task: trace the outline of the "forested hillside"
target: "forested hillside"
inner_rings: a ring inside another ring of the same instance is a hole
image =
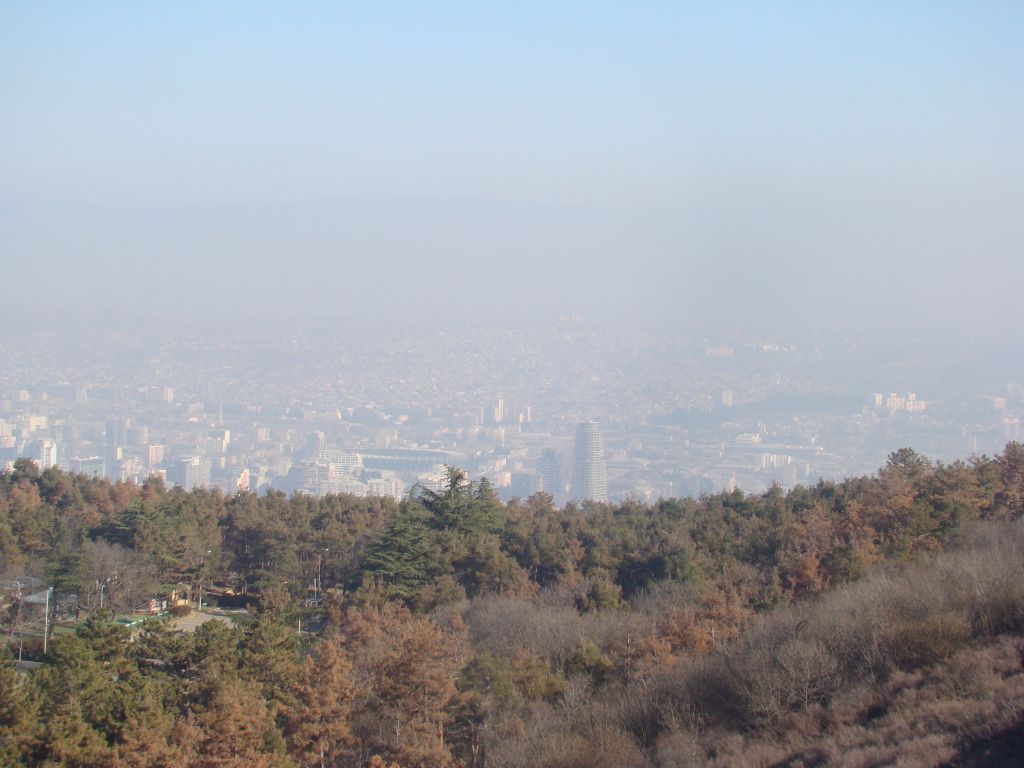
[[[50,641],[44,664],[26,677],[16,673],[12,654],[0,653],[0,764],[60,766],[481,766],[872,765],[1015,764],[1024,725],[1024,522],[1024,447],[1011,442],[1000,456],[938,466],[908,448],[895,453],[876,476],[754,495],[735,492],[691,500],[555,507],[544,493],[503,506],[489,488],[452,469],[443,490],[420,489],[400,504],[384,499],[183,492],[154,481],[138,486],[88,479],[22,462],[0,478],[0,579],[54,586],[54,602],[73,594],[77,624]],[[190,634],[170,630],[165,619],[150,619],[135,634],[112,617],[171,591],[198,596],[250,608],[233,623],[209,621]],[[42,658],[27,608],[7,590],[3,634],[23,658]]]

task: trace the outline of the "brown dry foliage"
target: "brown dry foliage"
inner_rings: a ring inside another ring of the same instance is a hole
[[[738,638],[707,648],[704,656],[663,654],[666,665],[643,665],[644,634],[625,646],[610,645],[620,665],[627,661],[634,673],[597,688],[587,680],[573,679],[554,703],[537,702],[511,720],[491,723],[485,766],[541,766],[601,765],[754,767],[759,766],[912,766],[1013,764],[1024,723],[1024,592],[1019,588],[1024,566],[1024,524],[1016,523],[976,534],[961,551],[945,553],[901,570],[879,570],[860,582],[746,621]],[[678,606],[676,615],[699,610],[695,591],[677,590],[638,603],[638,612],[649,619],[657,612],[653,606]],[[489,617],[508,630],[510,614],[491,604]],[[520,639],[537,635],[524,619],[517,627]],[[584,632],[585,624],[576,619],[576,632]],[[551,623],[557,611],[542,616]]]

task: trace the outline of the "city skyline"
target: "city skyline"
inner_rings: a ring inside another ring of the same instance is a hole
[[[574,447],[580,421],[600,420],[605,452],[608,501],[696,496],[737,488],[750,493],[873,472],[894,449],[910,446],[941,462],[999,450],[1019,437],[1024,398],[1023,358],[1014,344],[857,338],[712,336],[593,327],[571,318],[547,327],[481,326],[353,327],[303,323],[257,334],[217,329],[184,333],[141,327],[129,331],[81,325],[75,339],[34,331],[10,334],[0,345],[0,459],[8,468],[19,455],[43,461],[43,446],[51,446],[59,466],[88,475],[143,482],[154,473],[170,484],[218,487],[224,492],[346,493],[403,498],[413,486],[441,487],[447,465],[462,468],[473,478],[486,477],[504,501],[545,491],[561,506],[579,496]]]

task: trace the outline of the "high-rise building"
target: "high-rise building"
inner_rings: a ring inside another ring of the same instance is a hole
[[[127,433],[131,425],[131,419],[122,417],[115,417],[108,421],[106,427],[106,444],[112,446],[124,446],[128,445],[128,440]]]
[[[526,473],[512,473],[509,488],[509,497],[518,497],[525,500],[535,493],[544,490],[543,476],[538,474]]]
[[[341,473],[357,475],[363,471],[363,461],[362,457],[358,452],[346,449],[338,448],[324,448],[319,451],[318,458],[328,462],[334,466]]]
[[[124,452],[122,446],[113,446],[109,445],[104,447],[103,451],[104,475],[109,478],[113,478],[116,473],[116,469],[124,458]]]
[[[1005,434],[1005,439],[1009,441],[1019,441],[1021,433],[1021,420],[1018,416],[1004,418]]]
[[[45,438],[35,442],[32,458],[36,458],[40,470],[45,470],[58,465],[57,450],[57,445],[55,441],[49,438]]]
[[[566,500],[566,487],[562,478],[562,468],[557,451],[549,448],[544,450],[538,462],[538,471],[542,479],[542,490],[552,496],[556,505],[562,506]]]
[[[607,502],[607,476],[602,435],[597,422],[592,420],[578,423],[577,427],[574,452],[574,467],[572,485],[572,496],[577,499]]]
[[[85,458],[77,457],[70,460],[70,468],[71,472],[84,475],[95,478],[101,478],[105,476],[103,457],[95,456]]]
[[[326,445],[326,437],[324,432],[317,430],[307,436],[305,443],[305,454],[306,458],[317,459],[325,449]]]
[[[222,454],[226,452],[230,442],[230,429],[215,429],[210,432],[207,441],[207,450],[213,454]]]
[[[177,459],[175,466],[175,477],[172,479],[186,490],[192,490],[196,488],[210,486],[210,464],[204,457],[190,456]]]
[[[163,463],[165,450],[163,445],[159,444],[151,444],[146,449],[147,464],[150,469],[154,468]]]
[[[126,444],[133,447],[141,447],[145,445],[149,442],[149,431],[147,426],[130,426],[126,431]]]

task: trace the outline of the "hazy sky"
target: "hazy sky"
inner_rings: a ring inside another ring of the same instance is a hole
[[[570,311],[621,322],[789,327],[1005,325],[1019,305],[1024,267],[1024,4],[1019,2],[677,3],[66,3],[10,1],[0,5],[0,256],[9,307],[64,302],[89,309],[109,305],[168,313],[233,312],[261,303],[293,312],[541,319]]]

